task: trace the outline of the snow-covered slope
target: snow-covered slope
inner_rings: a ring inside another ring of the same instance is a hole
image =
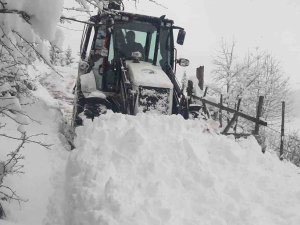
[[[75,68],[58,68],[65,77],[60,77],[52,73],[41,77],[41,81],[57,100],[53,99],[45,88],[39,88],[35,94],[39,100],[35,104],[24,106],[25,112],[41,123],[33,123],[27,126],[28,134],[47,133],[45,137],[37,140],[52,144],[52,150],[46,150],[38,146],[29,144],[21,151],[25,156],[24,164],[25,174],[9,178],[6,184],[14,188],[20,196],[30,201],[21,204],[13,203],[4,205],[7,216],[6,221],[0,220],[0,224],[18,225],[100,225],[195,225],[300,225],[300,170],[290,163],[279,161],[277,156],[270,153],[262,154],[260,147],[254,138],[235,140],[231,137],[226,137],[219,134],[213,123],[199,120],[184,120],[179,116],[164,116],[140,114],[135,117],[127,115],[108,113],[93,121],[85,121],[85,126],[76,128],[77,136],[75,140],[76,149],[68,152],[69,147],[61,133],[62,117],[69,118],[72,108],[70,104],[72,84],[75,72]],[[9,142],[3,143],[3,139],[0,139],[0,154],[4,146],[15,147]],[[64,113],[59,113],[59,109]]]
[[[24,173],[7,176],[4,180],[4,185],[13,189],[19,197],[26,202],[9,201],[11,202],[0,201],[5,210],[6,218],[9,222],[0,220],[1,225],[12,224],[16,223],[22,225],[41,225],[47,217],[53,215],[49,212],[51,209],[51,200],[54,192],[57,173],[64,170],[64,166],[68,153],[65,147],[68,147],[64,137],[60,132],[62,121],[62,116],[55,102],[48,98],[47,102],[36,100],[36,102],[23,107],[24,112],[35,120],[25,127],[26,133],[29,136],[33,135],[32,140],[51,145],[49,150],[37,144],[31,143],[26,143],[19,153],[25,158],[19,163],[25,167],[20,170]],[[6,155],[11,151],[15,150],[21,141],[17,141],[0,137],[0,156],[1,160],[6,159]],[[6,123],[6,127],[1,129],[1,133],[7,134],[13,137],[20,137],[20,133],[16,130],[15,125],[11,120],[0,116],[0,122]],[[44,94],[44,98],[47,98],[42,90],[38,90],[39,94]],[[34,137],[35,134],[39,136]]]
[[[300,175],[296,168],[291,164],[279,161],[276,156],[269,153],[262,154],[259,146],[254,138],[244,139],[238,141],[216,134],[204,121],[185,121],[179,116],[138,115],[137,117],[109,113],[92,122],[87,122],[86,126],[77,128],[76,149],[71,154],[67,164],[66,173],[64,215],[65,225],[72,225],[120,224],[127,225],[190,225],[194,224],[223,225],[227,224],[234,225],[300,225]]]

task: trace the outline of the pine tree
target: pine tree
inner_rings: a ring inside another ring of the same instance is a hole
[[[74,62],[74,58],[72,56],[72,51],[70,47],[69,45],[65,53],[65,59],[66,65],[69,65],[73,63]]]
[[[51,43],[50,51],[49,49],[50,57],[50,63],[53,65],[59,65],[63,66],[65,63],[64,64],[65,59],[65,55],[64,55],[63,51],[56,46],[52,44]]]

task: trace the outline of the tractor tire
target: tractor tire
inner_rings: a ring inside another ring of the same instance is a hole
[[[83,117],[89,119],[94,120],[94,118],[106,113],[108,109],[107,105],[105,103],[106,100],[102,99],[85,99],[84,96],[81,100],[81,96],[77,101],[77,104],[74,104],[73,115],[73,121],[72,126],[75,127],[84,125],[83,122]]]
[[[108,108],[107,108],[106,104],[101,102],[105,100],[100,100],[100,102],[99,103],[99,98],[98,101],[88,101],[84,106],[84,110],[83,110],[85,117],[89,119],[94,120],[95,117],[99,117],[101,115],[106,113]]]
[[[202,119],[206,120],[207,119],[204,112],[203,111],[203,107],[199,105],[190,105],[189,108],[189,118],[192,119]]]
[[[76,86],[74,95],[75,94],[73,106],[73,112],[71,126],[75,128],[75,127],[83,125],[83,123],[82,118],[78,115],[84,111],[85,99],[83,94],[81,90],[80,91],[80,87]]]

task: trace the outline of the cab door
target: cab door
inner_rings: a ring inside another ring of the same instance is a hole
[[[114,37],[113,33],[108,30],[105,25],[102,25],[97,28],[97,32],[95,36],[94,46],[93,51],[94,55],[93,56],[93,72],[95,76],[97,87],[97,89],[107,92],[115,92],[119,89],[117,88],[118,82],[118,78],[115,65],[116,63],[114,58],[115,54],[114,45]]]

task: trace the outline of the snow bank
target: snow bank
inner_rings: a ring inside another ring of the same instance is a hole
[[[57,176],[64,171],[65,164],[68,152],[64,148],[64,139],[60,133],[60,125],[62,122],[62,116],[58,108],[50,107],[42,101],[36,100],[35,104],[27,104],[21,108],[28,115],[40,122],[32,122],[25,127],[28,136],[45,133],[49,135],[43,135],[30,138],[45,144],[51,144],[51,150],[46,149],[39,145],[31,143],[26,143],[19,153],[25,158],[19,162],[25,167],[21,169],[23,173],[5,177],[4,185],[12,188],[25,202],[12,201],[10,202],[0,201],[5,211],[7,221],[0,220],[0,225],[38,225],[47,224],[43,221],[47,221],[55,215],[52,208],[54,195],[57,188],[64,181],[58,182]],[[9,139],[0,136],[0,160],[7,160],[7,154],[15,149],[21,142]],[[16,128],[16,124],[8,118],[0,115],[0,123],[7,125],[0,130],[0,132],[14,137],[20,137],[20,133]],[[63,177],[63,175],[58,177]]]
[[[109,113],[97,119],[93,122],[87,121],[86,126],[77,128],[76,149],[71,154],[67,164],[66,175],[66,181],[65,224],[76,225],[82,224],[91,225],[101,224],[110,225],[116,224],[129,225],[192,225],[196,224],[219,225],[269,225],[300,225],[300,176],[293,165],[280,162],[275,155],[268,153],[263,155],[259,146],[254,138],[237,142],[230,138],[216,134],[202,121],[185,121],[179,116],[171,116],[139,115],[135,117]]]

